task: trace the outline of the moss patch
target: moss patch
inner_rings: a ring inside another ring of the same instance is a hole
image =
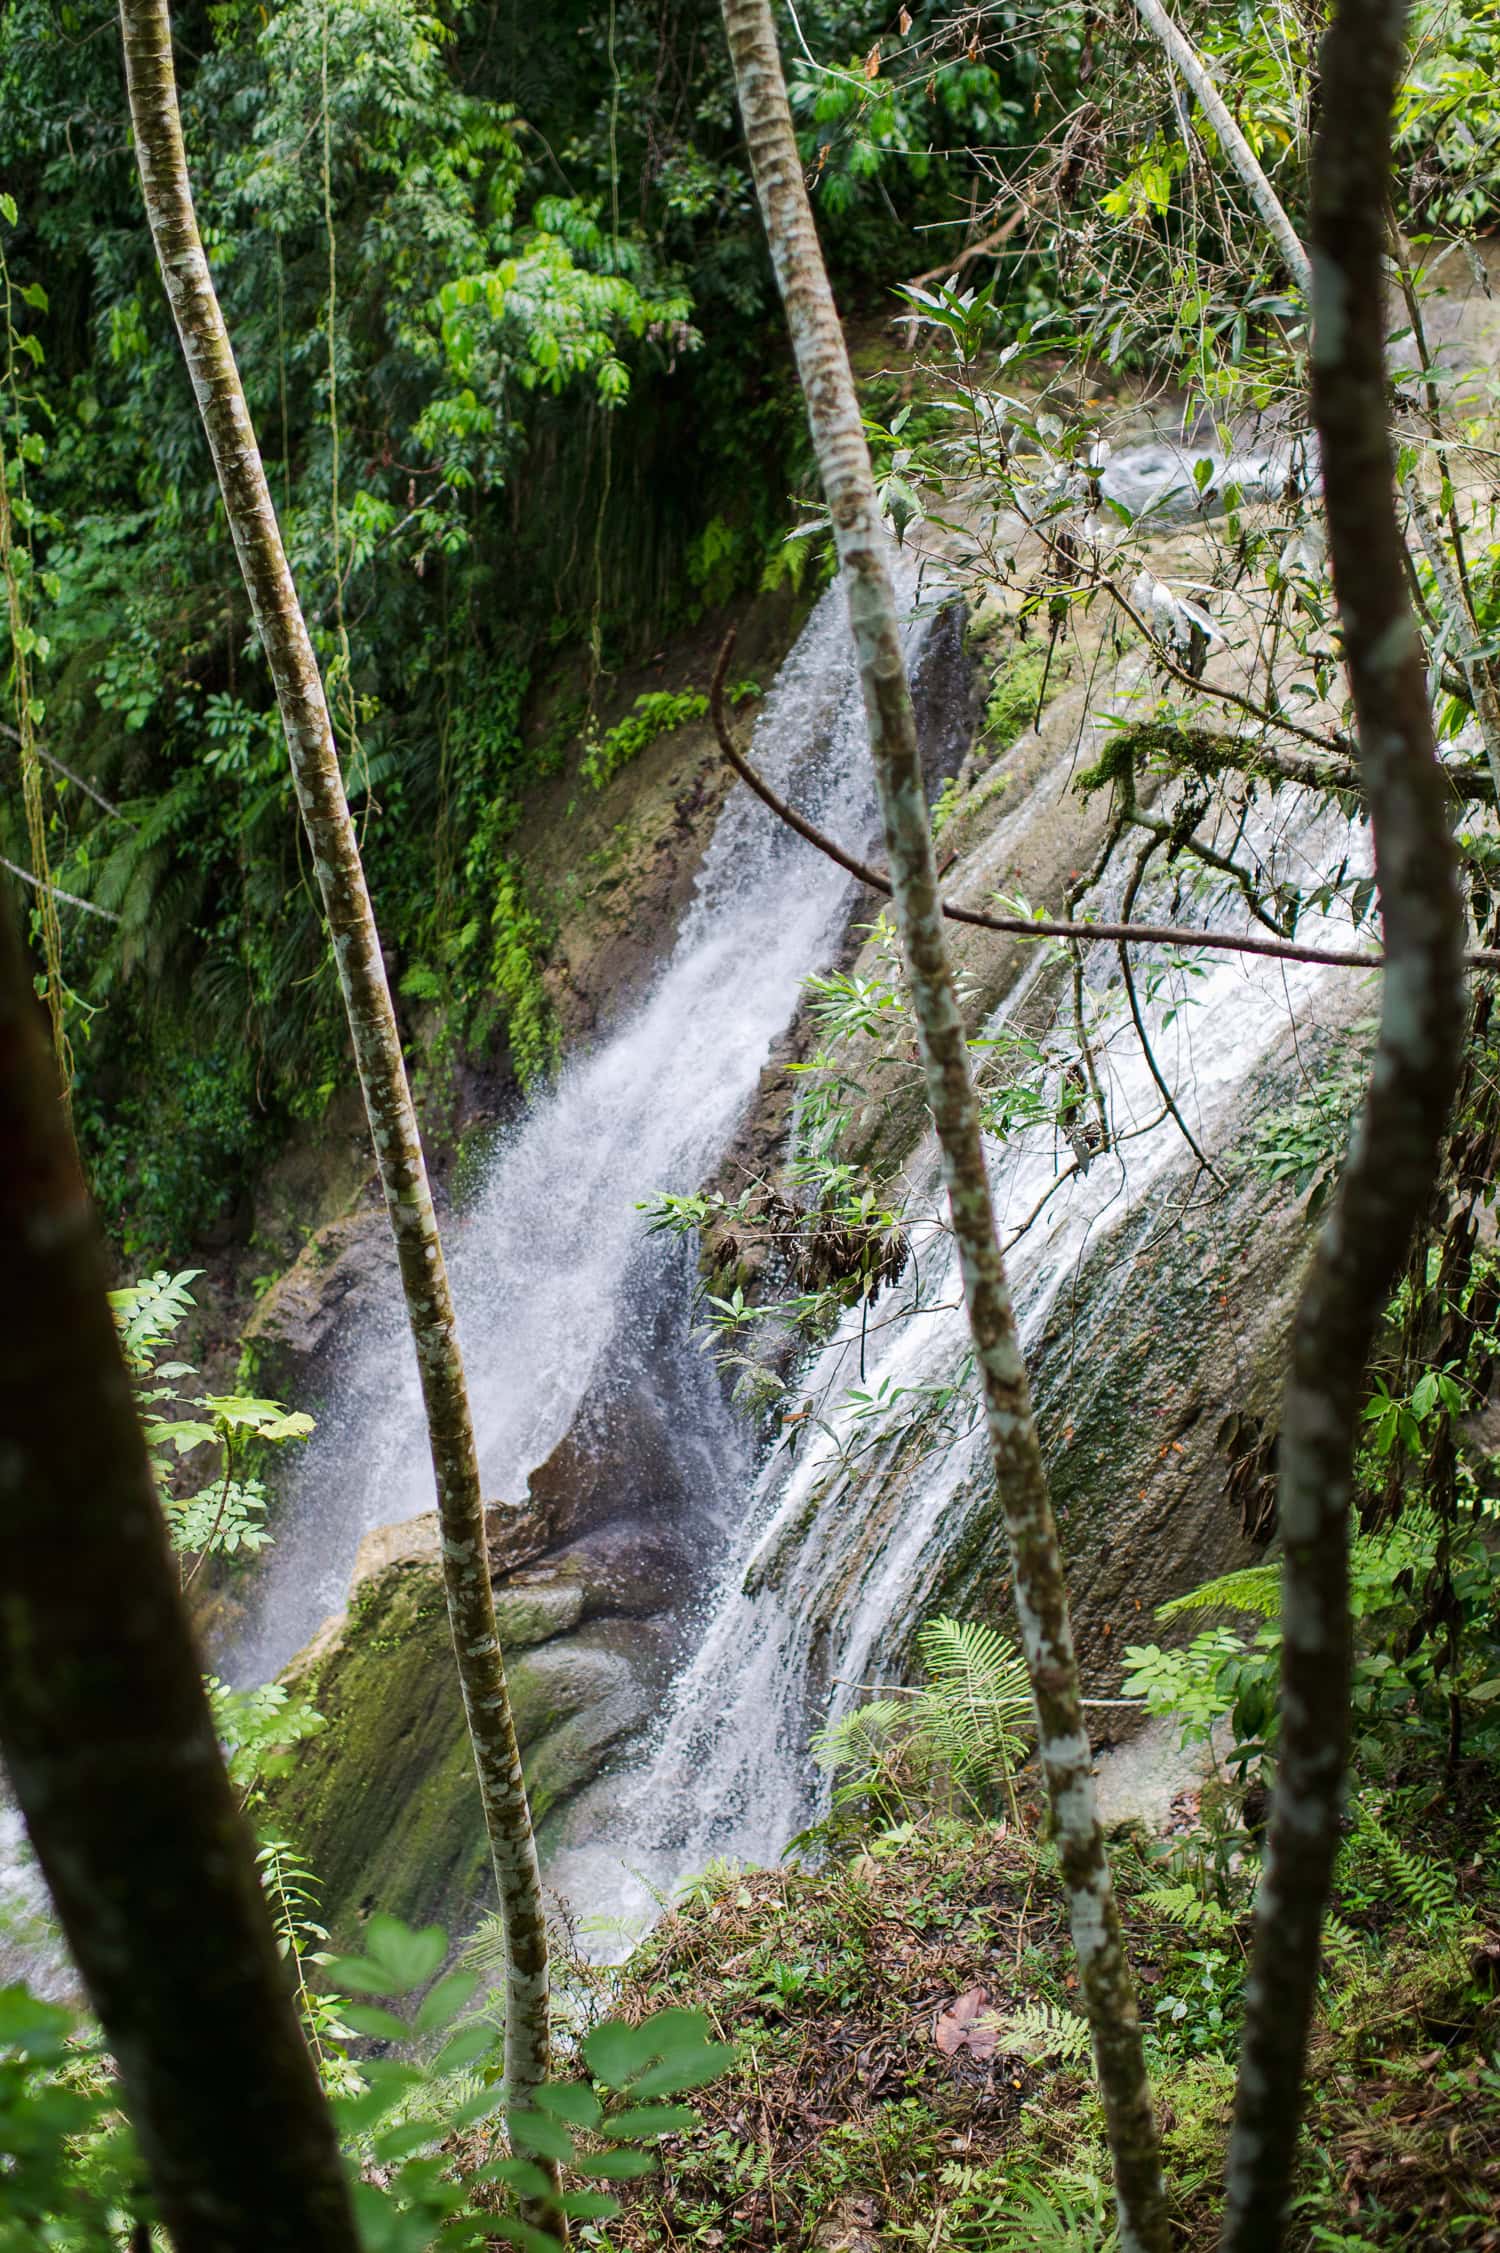
[[[341,1636],[298,1685],[330,1723],[271,1791],[271,1816],[309,1857],[323,1884],[324,1917],[336,1947],[355,1944],[362,1915],[377,1907],[417,1924],[437,1921],[453,1931],[467,1928],[490,1894],[488,1851],[453,1660],[440,1574],[436,1566],[410,1563],[391,1567],[359,1588]],[[642,1717],[633,1623],[604,1622],[573,1633],[585,1601],[578,1586],[502,1588],[495,1600],[517,1728],[537,1821],[597,1772],[605,1747]]]

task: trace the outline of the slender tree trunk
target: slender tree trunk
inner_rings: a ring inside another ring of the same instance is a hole
[[[1226,158],[1241,179],[1262,222],[1296,285],[1307,295],[1312,284],[1308,256],[1288,216],[1245,137],[1229,111],[1204,60],[1160,0],[1133,0],[1136,11],[1193,93],[1213,127]]]
[[[1166,2247],[1165,2201],[1136,2008],[1094,1798],[1092,1768],[1058,1543],[1026,1374],[997,1239],[965,1036],[943,938],[934,852],[885,539],[848,358],[805,191],[768,0],[724,0],[723,13],[758,193],[787,315],[845,578],[878,785],[890,871],[983,1389],[996,1487],[1014,1562],[1016,1602],[1038,1718],[1040,1742],[1114,2158],[1124,2249]]]
[[[167,0],[119,0],[130,107],[145,203],[157,257],[212,453],[237,554],[274,682],[296,789],[330,932],[418,1361],[436,1483],[449,1620],[487,1827],[507,1945],[506,2069],[511,2103],[522,2103],[547,2073],[549,2034],[547,1937],[534,1839],[496,1628],[476,1450],[454,1314],[425,1165],[377,931],[344,789],[321,675],[288,565],[235,360],[198,231],[188,178],[176,89]]]
[[[1285,1545],[1280,1764],[1262,1884],[1230,2157],[1225,2246],[1237,2253],[1277,2246],[1291,2180],[1308,2031],[1315,1998],[1322,1922],[1338,1840],[1348,1741],[1350,1643],[1347,1525],[1360,1400],[1373,1333],[1434,1183],[1442,1134],[1460,1063],[1463,920],[1443,782],[1436,763],[1419,634],[1408,603],[1386,409],[1384,256],[1391,113],[1402,58],[1403,0],[1340,0],[1322,50],[1322,116],[1313,159],[1313,416],[1320,438],[1330,548],[1373,836],[1386,956],[1379,1039],[1364,1111],[1333,1207],[1317,1244],[1296,1317],[1280,1435],[1279,1514]]]
[[[106,1262],[60,1099],[10,896],[0,896],[0,1515],[0,1750],[70,1946],[120,2068],[125,2096],[177,2253],[356,2253],[344,2170],[256,1877],[252,1843],[223,1767],[108,1300]]]

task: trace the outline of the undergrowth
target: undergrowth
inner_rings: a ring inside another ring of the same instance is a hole
[[[740,2046],[732,2072],[700,2100],[700,2125],[664,2146],[663,2171],[634,2193],[604,2241],[624,2253],[670,2248],[840,2247],[1105,2253],[1116,2244],[1109,2166],[1051,1851],[1025,1827],[931,1815],[899,1824],[816,1868],[746,1871],[720,1864],[698,1880],[617,1977],[610,2007],[631,2020],[672,2004],[699,2008]],[[1438,1914],[1391,1878],[1381,1850],[1368,1840],[1344,1875],[1311,2063],[1303,2168],[1288,2244],[1339,2253],[1441,2244],[1487,2253],[1500,2242],[1500,2008],[1495,1991],[1500,1891],[1490,1860],[1469,1851]],[[1232,1834],[1231,1860],[1251,1843],[1213,1799],[1171,1840],[1122,1839],[1114,1856],[1163,2131],[1177,2242],[1194,2253],[1217,2243],[1240,2003],[1249,1942],[1248,1905],[1232,1885],[1224,1908],[1207,1873]],[[1430,1856],[1406,1847],[1414,1869],[1452,1851],[1453,1839],[1432,1839]],[[1454,1823],[1484,1831],[1477,1809]]]

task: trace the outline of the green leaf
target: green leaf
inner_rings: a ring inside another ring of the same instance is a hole
[[[579,2159],[576,2163],[581,2172],[610,2179],[628,2179],[638,2177],[655,2170],[657,2166],[656,2156],[649,2152],[621,2150]]]
[[[605,2193],[581,2191],[567,2194],[560,2201],[561,2211],[570,2218],[604,2220],[613,2218],[623,2211],[620,2201]]]
[[[49,303],[46,291],[39,283],[31,282],[21,286],[19,294],[25,304],[34,309],[46,313],[49,309]]]
[[[507,2114],[508,2122],[513,2142],[519,2143],[544,2156],[571,2163],[575,2155],[573,2139],[561,2124],[542,2113],[523,2111]]]
[[[547,2084],[535,2090],[535,2103],[552,2116],[585,2127],[598,2127],[603,2117],[602,2109],[591,2089],[581,2082],[560,2084]]]
[[[704,2086],[722,2076],[735,2063],[736,2051],[734,2044],[713,2044],[698,2049],[680,2051],[651,2070],[637,2077],[631,2092],[640,2097],[671,2095]]]
[[[554,2187],[545,2172],[531,2160],[513,2157],[490,2163],[475,2171],[468,2179],[477,2182],[499,2181],[505,2184],[522,2197],[534,2199],[550,2197]]]
[[[582,2045],[584,2059],[595,2077],[609,2087],[619,2089],[627,2087],[636,2072],[643,2069],[654,2053],[648,2043],[643,2043],[640,2032],[618,2021],[604,2021],[591,2032]]]
[[[421,2033],[435,2031],[445,2026],[470,1998],[479,1984],[478,1973],[458,1971],[437,1982],[424,1999],[414,2021],[415,2030]]]
[[[330,1977],[339,1985],[351,1991],[384,1994],[402,1994],[425,1983],[437,1971],[447,1951],[447,1936],[439,1926],[416,1932],[394,1917],[381,1912],[371,1917],[366,1934],[366,1956],[336,1960],[330,1967]]]
[[[606,2124],[610,2136],[623,2141],[636,2141],[657,2135],[683,2133],[697,2125],[698,2115],[690,2108],[679,2105],[659,2105],[631,2108],[611,2116]]]
[[[473,2064],[495,2048],[500,2038],[493,2027],[483,2023],[477,2023],[462,2029],[445,2044],[434,2063],[434,2070],[440,2074],[450,2074]]]
[[[11,227],[18,225],[18,206],[13,196],[6,192],[0,192],[0,213]]]
[[[375,2157],[384,2162],[399,2162],[424,2147],[439,2144],[448,2132],[447,2120],[428,2116],[404,2121],[376,2136],[374,2145]]]
[[[408,2040],[411,2030],[407,2023],[393,2013],[378,2006],[369,2004],[348,2004],[340,2006],[340,2014],[355,2031],[368,2037],[397,2041]]]
[[[504,2238],[522,2248],[524,2253],[562,2253],[560,2240],[514,2216],[487,2218],[486,2227],[491,2234]]]

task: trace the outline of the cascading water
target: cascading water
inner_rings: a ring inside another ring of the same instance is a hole
[[[762,1467],[694,1656],[681,1675],[653,1753],[630,1780],[611,1783],[607,1820],[599,1792],[551,1874],[559,1889],[602,1910],[618,1931],[652,1908],[679,1876],[717,1857],[771,1861],[814,1810],[806,1745],[813,1727],[857,1702],[860,1684],[890,1680],[966,1532],[995,1509],[984,1433],[968,1415],[946,1436],[926,1423],[926,1408],[956,1382],[969,1346],[955,1255],[944,1228],[931,1218],[913,1228],[912,1284],[847,1317],[803,1373],[798,1390],[820,1408],[795,1456],[777,1453]],[[1164,1200],[1198,1172],[1118,1001],[1101,1046],[1114,1149],[1060,1187],[1008,1260],[1020,1327],[1033,1367],[1054,1305],[1086,1256],[1108,1241],[1107,1279],[1088,1299],[1089,1334],[1105,1335],[1132,1274],[1132,1252],[1161,1219]],[[1361,982],[1346,971],[1217,953],[1203,958],[1186,1009],[1176,993],[1147,1010],[1154,1049],[1170,1081],[1183,1090],[1196,1140],[1212,1151],[1234,1140],[1246,1085],[1286,1039],[1289,1023],[1307,1024],[1360,998]],[[1001,1237],[1032,1213],[1060,1172],[1055,1129],[1030,1129],[991,1155]],[[1361,851],[1340,817],[1304,799],[1275,840],[1309,886]],[[914,1211],[938,1212],[937,1153],[929,1142],[910,1167]],[[1298,935],[1347,945],[1348,926],[1307,915]],[[999,1007],[997,1024],[1018,1010],[1039,973],[1033,963]],[[1241,905],[1232,896],[1219,902],[1218,919],[1227,923]],[[1270,848],[1265,820],[1248,845]]]
[[[645,1233],[637,1202],[656,1189],[693,1190],[713,1168],[755,1087],[772,1041],[794,1014],[801,980],[831,954],[846,924],[852,888],[836,867],[791,834],[741,785],[727,799],[671,957],[644,1005],[593,1053],[571,1067],[496,1155],[487,1189],[453,1241],[452,1267],[487,1493],[515,1499],[597,1386],[639,1384],[672,1394],[672,1446],[691,1462],[706,1527],[733,1525],[747,1475],[745,1444],[710,1366],[690,1341],[681,1255]],[[432,1488],[412,1358],[398,1304],[361,1339],[339,1374],[339,1397],[302,1458],[253,1621],[232,1658],[237,1680],[268,1679],[342,1601],[362,1534],[432,1508]],[[764,771],[813,815],[860,839],[875,818],[864,725],[841,590],[824,595],[759,713],[753,752]]]
[[[647,1235],[637,1203],[655,1189],[694,1189],[712,1170],[752,1095],[772,1041],[794,1015],[802,979],[838,947],[855,893],[847,878],[737,785],[726,801],[669,961],[644,1004],[595,1052],[574,1064],[495,1155],[487,1188],[453,1240],[451,1261],[487,1493],[515,1499],[590,1398],[645,1387],[667,1411],[677,1471],[693,1492],[698,1553],[711,1559],[731,1533],[751,1476],[750,1449],[711,1364],[691,1340],[686,1248]],[[385,1316],[371,1321],[338,1372],[338,1395],[301,1460],[248,1622],[220,1665],[241,1684],[270,1679],[342,1603],[363,1534],[432,1508],[432,1487],[413,1356],[394,1284]],[[863,715],[841,589],[822,597],[758,714],[753,755],[770,780],[847,838],[868,838],[875,816]],[[55,1941],[38,1933],[46,1896],[23,1851],[20,1820],[0,1795],[0,1960],[55,1985]],[[908,630],[908,658],[919,663],[933,614],[918,611]],[[917,570],[903,569],[902,598],[916,604]]]

